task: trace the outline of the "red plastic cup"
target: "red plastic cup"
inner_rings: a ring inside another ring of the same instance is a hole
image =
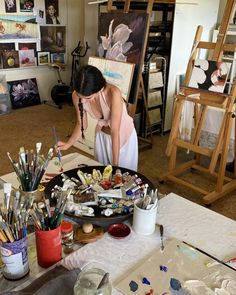
[[[58,227],[52,230],[48,230],[46,231],[35,229],[36,247],[38,264],[41,266],[45,268],[49,267],[54,264],[61,260],[62,256],[61,234],[61,226],[58,226]]]

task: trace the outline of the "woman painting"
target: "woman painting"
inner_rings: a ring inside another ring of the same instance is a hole
[[[121,92],[117,87],[111,84],[107,83],[102,74],[96,67],[90,65],[86,65],[76,72],[74,78],[74,90],[72,95],[73,103],[76,109],[77,117],[77,123],[71,136],[67,142],[58,141],[58,148],[61,150],[65,150],[72,146],[75,141],[84,136],[84,130],[86,130],[88,122],[87,119],[87,114],[96,119],[97,119],[97,123],[95,141],[95,157],[97,161],[105,165],[109,164],[126,168],[136,171],[138,162],[138,146],[136,130],[135,131],[133,120],[127,113],[126,105],[122,97]]]

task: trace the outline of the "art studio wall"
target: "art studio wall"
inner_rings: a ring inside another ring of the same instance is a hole
[[[70,0],[58,0],[58,5],[59,13],[58,18],[61,24],[55,25],[59,27],[65,27],[65,60],[66,66],[65,70],[61,72],[62,80],[67,83],[70,83],[71,71],[71,64],[72,60],[71,53],[80,40],[84,41],[84,1]],[[50,95],[51,89],[57,82],[58,78],[55,70],[43,65],[44,66],[37,66],[20,68],[4,69],[0,69],[1,74],[5,75],[7,81],[12,81],[32,78],[36,78],[40,95],[41,101],[46,100],[50,100]],[[34,8],[33,12],[24,12],[20,11],[20,6],[21,0],[15,0],[17,5],[17,12],[8,14],[13,16],[17,14],[25,16],[29,15],[38,16],[39,11],[41,10],[45,12],[45,6],[46,0],[34,0]],[[2,15],[6,14],[5,4],[5,0],[0,0],[0,14]],[[50,24],[46,24],[44,13],[43,19],[40,20],[39,26],[50,26]]]

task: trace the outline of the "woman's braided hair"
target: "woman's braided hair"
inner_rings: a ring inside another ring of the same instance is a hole
[[[99,69],[93,66],[89,65],[86,65],[82,67],[81,66],[80,70],[75,72],[73,82],[73,89],[80,95],[85,96],[83,97],[89,96],[98,92],[104,87],[106,86],[106,81],[103,76]],[[83,121],[84,113],[83,104],[81,100],[81,98],[79,98],[79,102],[78,107],[79,105],[81,124],[81,128],[82,138],[85,138],[84,133],[84,128]]]

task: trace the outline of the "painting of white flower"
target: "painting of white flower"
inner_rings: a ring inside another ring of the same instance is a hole
[[[12,81],[8,82],[9,91],[11,100],[12,108],[15,109],[31,106],[40,104],[40,98],[36,79],[34,78],[30,78],[32,79],[26,79],[18,81]]]
[[[99,17],[98,33],[97,42],[97,50],[96,55],[102,58],[119,61],[133,63],[135,64],[134,76],[131,88],[131,92],[130,97],[134,97],[137,90],[137,77],[141,70],[140,64],[142,63],[142,59],[143,55],[147,26],[148,17],[147,13],[140,12],[136,12],[124,13],[119,11],[119,12],[106,13],[102,13]],[[131,103],[133,102],[129,100]]]

